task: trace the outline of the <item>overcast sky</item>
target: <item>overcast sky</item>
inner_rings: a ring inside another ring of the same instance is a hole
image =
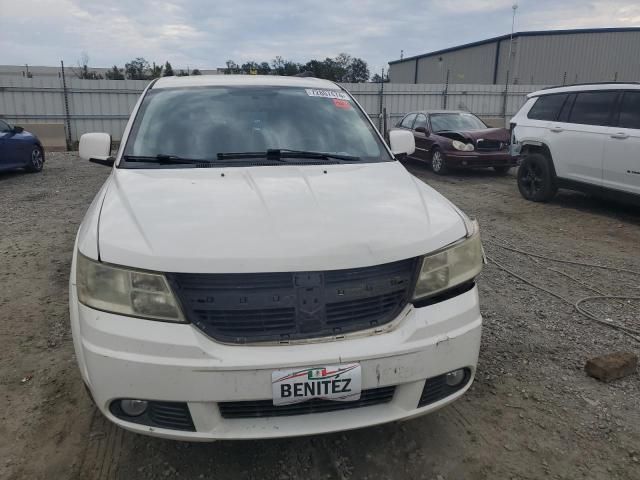
[[[269,61],[277,55],[300,62],[346,52],[367,61],[373,73],[400,56],[401,49],[409,56],[509,33],[513,0],[389,0],[381,1],[365,0],[343,1],[321,0],[185,0],[181,1],[137,0],[0,0],[0,64],[58,65],[61,59],[74,66],[86,51],[90,66],[121,66],[132,58],[142,56],[151,61],[162,62],[169,60],[175,68],[210,68],[224,65],[229,58],[239,63],[249,60]],[[520,0],[516,18],[516,31],[569,28],[640,26],[640,0]]]

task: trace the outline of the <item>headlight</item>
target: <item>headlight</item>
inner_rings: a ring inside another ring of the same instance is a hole
[[[460,141],[456,140],[452,140],[452,146],[456,149],[462,151],[474,151],[474,145],[471,143],[464,143]]]
[[[77,258],[77,288],[79,301],[87,306],[103,311],[120,314],[151,319],[178,322],[184,322],[185,320],[165,277],[161,274],[151,273],[136,270],[117,267],[94,261],[78,253]]]
[[[424,257],[416,284],[414,295],[415,300],[435,295],[441,292],[474,279],[482,271],[483,259],[483,253],[477,221],[472,221],[473,228],[464,239],[441,251]]]

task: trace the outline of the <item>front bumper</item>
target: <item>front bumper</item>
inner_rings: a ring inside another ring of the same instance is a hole
[[[421,308],[406,306],[393,330],[382,334],[362,334],[341,340],[317,343],[268,346],[242,346],[217,343],[189,324],[174,324],[138,319],[97,311],[80,304],[73,286],[70,291],[70,315],[76,353],[82,376],[98,407],[107,418],[128,430],[168,438],[188,440],[241,439],[269,438],[316,434],[357,428],[410,418],[436,410],[462,395],[471,384],[478,358],[482,324],[476,287],[454,298]],[[243,419],[222,418],[217,402],[271,399],[271,371],[284,368],[329,365],[358,362],[362,365],[362,390],[395,385],[395,393],[389,403],[332,412],[290,416]],[[196,431],[181,431],[147,426],[120,420],[109,409],[111,402],[118,398],[134,398],[170,402],[187,402]],[[463,367],[470,369],[471,378],[464,388],[449,396],[418,409],[418,404],[426,379]]]
[[[451,152],[445,152],[445,157],[448,166],[459,168],[468,168],[497,167],[508,166],[512,167],[517,165],[517,157],[512,156],[509,151],[497,152],[482,152],[478,151],[470,152],[464,152],[455,151]]]

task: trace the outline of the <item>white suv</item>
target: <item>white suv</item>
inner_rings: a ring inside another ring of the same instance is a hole
[[[165,77],[149,85],[134,109],[116,157],[112,159],[108,134],[87,134],[80,140],[80,156],[113,169],[83,220],[78,233],[70,278],[70,319],[80,373],[99,409],[113,422],[137,432],[185,440],[244,439],[312,434],[355,428],[413,417],[435,410],[461,396],[471,386],[478,358],[482,321],[475,279],[484,261],[478,227],[444,197],[411,175],[393,156],[414,153],[412,132],[391,132],[389,149],[363,110],[350,94],[332,82],[310,78],[226,76]]]
[[[640,84],[630,83],[606,83],[578,85],[551,88],[529,94],[527,102],[512,120],[512,143],[515,153],[520,153],[522,160],[518,173],[518,186],[521,193],[526,199],[534,201],[548,201],[554,196],[558,188],[568,188],[615,198],[629,203],[640,204]]]

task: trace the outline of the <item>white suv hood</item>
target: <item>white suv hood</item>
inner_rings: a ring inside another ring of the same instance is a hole
[[[157,271],[198,273],[304,271],[351,268],[385,263],[425,254],[455,241],[466,234],[463,221],[450,203],[434,190],[412,176],[397,162],[316,166],[296,166],[177,169],[116,169],[110,179],[98,222],[98,248],[101,261]]]

